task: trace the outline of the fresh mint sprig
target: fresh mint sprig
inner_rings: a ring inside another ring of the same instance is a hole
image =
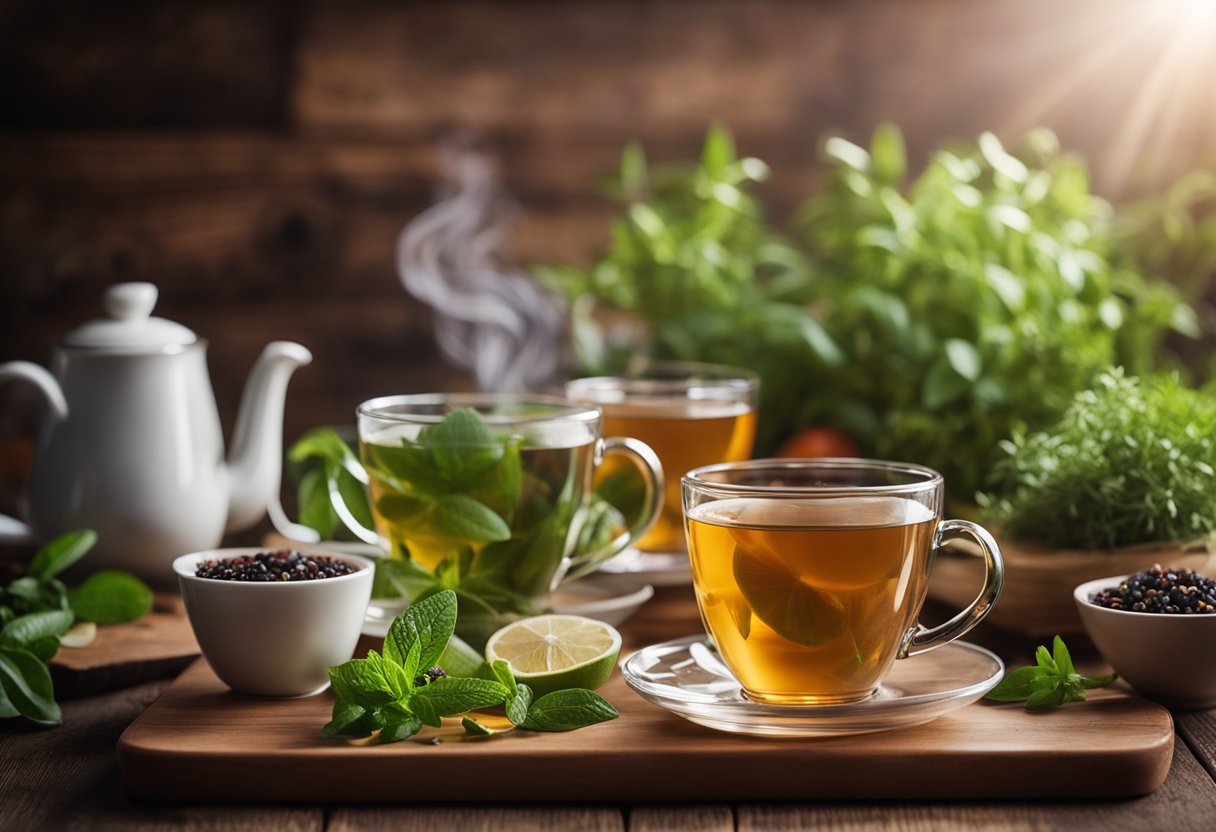
[[[401,741],[415,735],[425,725],[440,727],[443,717],[462,715],[475,710],[503,705],[512,726],[537,731],[568,731],[616,718],[620,713],[609,703],[593,691],[578,689],[556,691],[534,701],[530,687],[516,682],[508,664],[500,660],[488,669],[469,655],[473,652],[453,635],[457,618],[457,594],[451,590],[444,590],[410,606],[391,625],[382,650],[328,669],[335,700],[331,721],[322,728],[323,736],[367,737],[378,731],[377,744]],[[479,736],[499,734],[466,715],[461,722],[468,733]]]
[[[1008,702],[1025,700],[1025,708],[1029,710],[1045,710],[1070,702],[1077,702],[1086,700],[1084,691],[1109,684],[1115,680],[1115,674],[1097,677],[1083,675],[1076,672],[1069,653],[1062,639],[1057,634],[1053,641],[1053,648],[1050,653],[1045,646],[1039,646],[1036,652],[1036,664],[1016,669],[1007,673],[1004,678],[985,698],[994,701]]]
[[[152,592],[144,583],[130,574],[116,570],[103,570],[92,575],[79,587],[70,591],[57,576],[82,558],[96,542],[97,534],[89,529],[61,535],[41,548],[27,567],[25,575],[0,588],[0,718],[23,717],[43,726],[62,723],[62,712],[55,700],[52,680],[46,664],[58,652],[61,637],[78,621],[117,623],[138,619],[152,608]]]

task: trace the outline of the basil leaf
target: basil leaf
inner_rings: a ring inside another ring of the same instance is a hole
[[[69,593],[69,602],[78,619],[105,624],[132,621],[148,613],[152,609],[153,596],[149,587],[133,575],[123,571],[106,569],[93,573],[83,584]]]
[[[514,691],[517,683],[509,664],[504,660],[498,659],[493,662],[491,666],[494,677],[499,682],[509,691]]]
[[[1046,647],[1041,645],[1037,648],[1035,656],[1037,666],[1053,674],[1058,673],[1058,669],[1054,660]]]
[[[536,731],[559,732],[573,730],[617,718],[620,714],[607,700],[590,690],[574,688],[554,692],[540,698],[529,709],[526,718],[520,727]]]
[[[67,533],[56,538],[41,548],[27,568],[27,576],[42,581],[52,578],[76,562],[94,546],[98,535],[92,530],[81,530]]]
[[[994,701],[1021,701],[1026,699],[1038,689],[1036,683],[1045,677],[1043,669],[1035,666],[1027,666],[1008,672],[1005,676],[984,698]]]
[[[53,725],[62,723],[62,711],[54,699],[52,681],[46,664],[28,651],[7,647],[0,647],[0,684],[11,706],[28,719],[40,724]]]
[[[411,708],[421,700],[438,716],[450,716],[503,703],[508,695],[508,689],[498,682],[472,678],[454,678],[444,677],[415,690],[411,703]]]
[[[447,536],[467,541],[486,542],[497,542],[511,539],[510,529],[504,520],[490,508],[477,500],[465,495],[451,494],[439,497],[434,505],[431,517],[436,528]]]
[[[410,528],[425,520],[429,506],[428,502],[422,499],[402,494],[390,493],[379,498],[376,503],[376,510],[387,520],[404,528]]]
[[[1059,674],[1064,677],[1068,677],[1075,674],[1074,666],[1066,646],[1060,636],[1056,635],[1053,641],[1053,662]]]
[[[416,642],[419,646],[418,667],[427,668],[435,665],[444,651],[452,635],[457,617],[457,604],[455,592],[444,590],[428,598],[415,602],[394,620],[384,643],[385,658],[402,665],[411,648]]]
[[[61,610],[52,610],[30,613],[14,619],[0,631],[0,645],[18,647],[25,647],[37,641],[49,638],[57,640],[72,626],[74,619],[72,612]]]
[[[415,716],[387,721],[376,740],[379,745],[401,741],[417,733],[422,727],[422,721]]]
[[[1098,677],[1082,675],[1077,676],[1080,686],[1084,689],[1090,689],[1104,686],[1110,684],[1118,677],[1113,673]]]
[[[1058,684],[1051,687],[1035,691],[1026,699],[1025,708],[1029,710],[1047,709],[1064,703],[1066,696],[1066,690],[1064,686]]]

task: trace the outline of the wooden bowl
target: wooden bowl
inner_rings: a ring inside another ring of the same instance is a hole
[[[1107,575],[1136,573],[1156,564],[1205,572],[1211,557],[1204,542],[1175,542],[1144,544],[1108,551],[1053,550],[1030,542],[997,538],[1005,563],[1005,584],[1001,595],[985,620],[1003,629],[1034,637],[1048,637],[1085,631],[1073,598],[1073,590],[1078,585]],[[984,566],[978,551],[961,542],[938,554],[927,591],[930,597],[960,610],[974,599],[982,585]]]

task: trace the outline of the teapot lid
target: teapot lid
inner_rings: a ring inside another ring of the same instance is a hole
[[[150,316],[158,297],[156,285],[144,282],[114,284],[105,291],[103,306],[106,316],[88,322],[69,333],[63,341],[65,346],[101,349],[154,349],[169,346],[189,345],[198,341],[197,336],[185,326],[165,319]]]

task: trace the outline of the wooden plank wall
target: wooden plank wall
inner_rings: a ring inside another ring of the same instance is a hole
[[[225,425],[230,428],[244,375],[264,341],[293,338],[312,347],[318,359],[291,382],[288,437],[316,423],[349,421],[354,404],[368,395],[468,385],[442,367],[431,344],[426,311],[404,297],[391,262],[395,235],[430,200],[436,185],[435,144],[457,131],[474,130],[500,155],[503,177],[522,208],[511,252],[520,263],[589,258],[604,244],[610,207],[593,190],[628,140],[641,139],[655,159],[694,154],[708,123],[718,119],[733,128],[743,151],[768,159],[778,174],[765,193],[774,215],[786,218],[816,182],[815,145],[827,130],[863,139],[884,118],[904,124],[914,159],[945,139],[993,128],[1008,139],[1044,122],[1094,161],[1099,185],[1111,196],[1163,181],[1212,156],[1216,126],[1210,79],[1216,75],[1210,44],[1195,57],[1170,0],[1155,4],[1129,0],[852,0],[752,0],[352,2],[348,0],[90,3],[5,0],[0,9],[0,357],[47,361],[51,344],[73,325],[95,313],[102,288],[119,280],[150,279],[162,287],[161,313],[190,325],[211,340],[210,358]],[[4,406],[0,434],[30,431],[32,419]],[[9,386],[0,402],[30,398]]]

